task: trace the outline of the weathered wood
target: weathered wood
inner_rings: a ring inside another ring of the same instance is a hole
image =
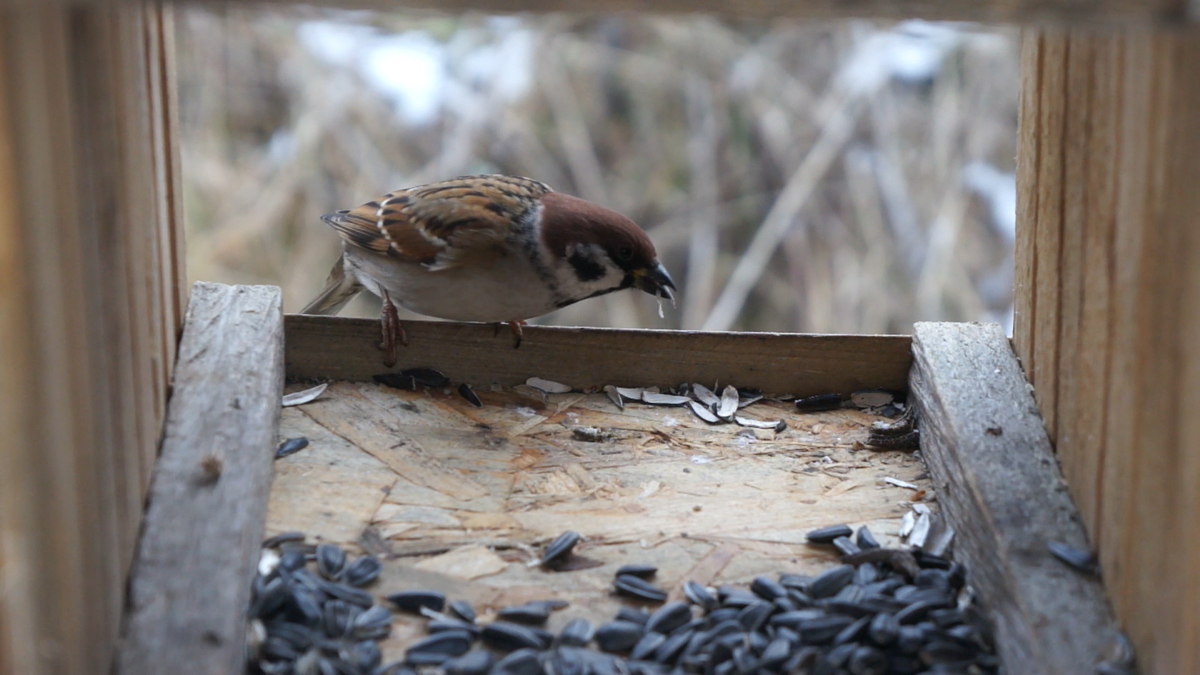
[[[418,8],[445,11],[479,11],[497,13],[526,12],[635,12],[680,13],[703,12],[730,16],[820,18],[874,18],[1001,21],[1054,21],[1073,24],[1081,22],[1163,24],[1178,23],[1191,18],[1184,0],[1040,0],[860,0],[856,2],[841,0],[655,0],[508,0],[325,0],[322,4],[330,7],[387,9]],[[39,4],[107,5],[138,2],[142,0],[0,0],[0,6],[20,7]],[[249,0],[264,4],[302,4],[306,0]],[[227,3],[231,0],[206,0],[211,4]]]
[[[117,665],[118,674],[171,673],[240,673],[244,656],[245,614],[266,511],[283,387],[283,337],[281,292],[275,287],[225,286],[198,282],[193,288],[177,362],[161,457],[155,470],[141,541],[130,581],[129,603]]]
[[[161,257],[147,243],[166,238],[179,242],[182,226],[151,186],[169,180],[171,168],[154,157],[174,144],[173,124],[150,134],[151,65],[164,63],[166,44],[149,39],[148,25],[170,32],[169,20],[152,4],[73,8],[38,3],[0,10],[0,198],[5,206],[0,221],[0,484],[0,528],[4,541],[0,559],[0,673],[91,673],[111,663],[150,470],[158,445],[174,345],[178,335],[178,301],[165,307],[158,296],[180,296],[178,277],[165,281],[161,294],[152,294],[145,279],[162,273]],[[158,105],[164,123],[172,111],[169,100]]]
[[[507,330],[495,337],[492,326],[468,323],[404,321],[410,345],[402,348],[396,370],[419,366],[438,368],[453,379],[478,384],[515,385],[534,375],[583,388],[613,384],[624,386],[670,386],[687,381],[755,382],[769,393],[804,395],[878,388],[903,391],[911,359],[910,340],[907,336],[868,336],[724,333],[526,326],[522,346],[514,350]],[[287,370],[289,378],[326,378],[368,382],[373,374],[388,372],[381,362],[379,321],[363,319],[290,315],[285,318],[287,333]]]
[[[1193,525],[1200,516],[1200,466],[1185,449],[1200,443],[1197,417],[1187,402],[1200,399],[1200,356],[1195,348],[1200,295],[1196,274],[1200,259],[1200,197],[1194,183],[1200,171],[1200,131],[1194,117],[1200,101],[1200,30],[1107,34],[1030,32],[1025,35],[1018,175],[1019,207],[1015,347],[1029,375],[1071,490],[1100,552],[1113,605],[1138,649],[1144,673],[1200,672],[1200,644],[1193,638],[1200,616],[1200,545],[1192,544]],[[1035,112],[1048,107],[1062,108],[1065,124]],[[1047,152],[1047,143],[1057,143],[1060,152]]]
[[[837,560],[830,547],[807,545],[806,531],[833,523],[867,524],[885,544],[895,544],[901,517],[920,493],[885,483],[888,476],[928,488],[922,464],[910,452],[866,450],[860,447],[875,416],[854,409],[802,414],[786,402],[762,401],[742,410],[747,417],[786,420],[784,432],[703,423],[687,409],[628,402],[622,412],[603,393],[529,397],[507,389],[477,388],[484,407],[473,407],[452,388],[405,392],[372,383],[334,382],[316,401],[282,411],[281,437],[308,437],[309,447],[277,461],[266,535],[300,529],[311,538],[355,549],[364,544],[389,559],[378,583],[368,589],[377,596],[417,587],[438,589],[471,602],[486,622],[500,606],[553,597],[569,600],[570,607],[553,615],[549,628],[558,629],[571,618],[584,617],[596,624],[610,620],[621,601],[610,593],[615,568],[628,562],[658,565],[656,584],[678,596],[685,579],[711,584],[748,583],[756,574],[813,573],[829,568]],[[525,564],[548,542],[568,528],[586,536],[575,551],[597,565],[556,575]],[[397,614],[391,637],[381,644],[386,661],[403,657],[404,648],[425,634],[424,617]],[[747,374],[736,382],[753,388],[759,384]],[[594,428],[599,436],[575,433]]]
[[[914,366],[909,385],[921,415],[922,451],[946,516],[956,530],[955,551],[972,572],[972,582],[995,621],[997,648],[1008,671],[1030,675],[1094,675],[1095,665],[1106,658],[1119,632],[1099,579],[1082,575],[1051,556],[1046,545],[1057,541],[1085,551],[1089,547],[1087,535],[1056,464],[1048,437],[1023,374],[1006,337],[998,325],[918,323],[914,327]]]

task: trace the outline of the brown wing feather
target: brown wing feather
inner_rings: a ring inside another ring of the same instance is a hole
[[[551,190],[543,184],[530,179],[496,175],[463,177],[397,191],[351,210],[322,216],[347,241],[364,249],[401,259],[441,268],[451,267],[474,254],[502,244],[515,226],[536,206],[540,197]]]

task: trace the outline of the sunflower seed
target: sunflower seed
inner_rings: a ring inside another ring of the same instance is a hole
[[[543,566],[551,566],[562,562],[571,552],[574,547],[581,540],[581,535],[577,532],[568,530],[560,535],[547,546],[539,562]]]
[[[527,625],[540,625],[545,623],[549,619],[550,611],[544,606],[533,604],[525,604],[527,605],[505,607],[500,609],[497,613],[497,618],[501,620]]]
[[[627,621],[644,627],[648,621],[650,614],[643,610],[630,607],[621,607],[615,616],[615,620]]]
[[[383,373],[373,375],[372,378],[375,382],[390,387],[406,391],[416,391],[418,384],[414,378],[410,376],[397,373]]]
[[[405,652],[406,661],[412,665],[439,665],[453,657],[464,654],[470,649],[473,638],[468,632],[461,632],[447,631],[428,636],[412,644]]]
[[[644,389],[640,388],[614,387],[615,389],[620,396],[625,400],[642,401],[645,391]]]
[[[275,458],[278,459],[289,456],[309,446],[309,440],[305,437],[301,436],[285,440],[279,444],[275,453]]]
[[[640,564],[626,564],[619,568],[616,572],[614,576],[625,575],[630,575],[643,578],[649,578],[654,576],[659,568],[652,565]]]
[[[557,638],[557,643],[563,645],[582,647],[586,646],[591,640],[595,632],[593,627],[590,622],[585,619],[580,618],[576,618],[567,623],[560,632]]]
[[[285,543],[298,542],[303,542],[306,537],[305,533],[298,531],[287,531],[265,539],[262,543],[262,548],[276,548]]]
[[[527,627],[502,621],[489,624],[483,628],[480,634],[481,640],[488,646],[501,651],[511,652],[526,648],[535,650],[539,650],[544,646],[539,634]]]
[[[841,524],[817,529],[808,532],[805,536],[807,541],[811,543],[825,544],[829,544],[839,537],[848,537],[853,534],[853,530],[847,525]]]
[[[854,576],[854,566],[846,564],[828,570],[814,578],[809,587],[812,597],[817,599],[831,597],[852,581]]]
[[[544,672],[538,655],[537,648],[522,648],[514,651],[496,662],[491,672],[500,675],[543,675]]]
[[[647,631],[668,634],[692,620],[692,613],[689,605],[682,602],[666,603],[652,614],[647,622],[645,627]]]
[[[781,420],[761,420],[735,415],[733,418],[736,423],[741,426],[750,428],[767,429],[772,429],[778,433],[786,430],[787,426],[785,421]]]
[[[449,603],[449,608],[452,613],[467,623],[475,623],[476,619],[476,613],[470,603],[464,600],[456,600]]]
[[[423,607],[439,612],[444,608],[446,599],[444,594],[434,591],[406,591],[387,595],[386,599],[391,602],[399,609],[406,612],[419,613]]]
[[[636,660],[644,660],[653,655],[655,650],[666,641],[667,637],[660,633],[646,632],[633,648],[630,653],[630,658]]]
[[[495,661],[491,654],[487,650],[476,649],[442,663],[442,670],[445,675],[486,675],[492,667]]]
[[[664,602],[667,597],[667,593],[638,577],[627,575],[622,575],[615,578],[614,585],[618,593],[631,597],[651,602]]]
[[[392,620],[391,613],[384,607],[376,604],[360,614],[351,621],[349,634],[351,638],[358,640],[381,639],[387,636],[390,631]]]
[[[861,550],[875,549],[880,548],[880,545],[866,525],[864,525],[857,530],[856,539],[856,543]]]
[[[411,378],[417,385],[435,389],[444,387],[448,385],[450,381],[445,375],[438,371],[430,368],[412,368],[401,371],[400,375]]]
[[[355,560],[346,567],[342,573],[343,580],[352,586],[361,587],[368,585],[377,579],[382,569],[382,564],[374,556],[366,555]]]
[[[615,386],[611,385],[606,385],[602,388],[608,397],[618,409],[623,411],[625,407],[624,403],[624,399]]]
[[[346,552],[338,546],[330,544],[319,544],[316,550],[317,571],[325,578],[331,580],[337,580],[343,571],[346,561]]]
[[[1046,547],[1053,556],[1077,571],[1086,575],[1093,576],[1099,574],[1099,562],[1093,552],[1075,548],[1060,542],[1049,542]]]
[[[861,552],[861,549],[847,536],[842,536],[834,539],[831,543],[839,552],[843,556],[853,555]]]
[[[694,383],[690,386],[692,395],[711,410],[715,410],[720,404],[722,400],[711,390],[702,384]]]
[[[568,393],[572,390],[572,386],[536,377],[531,377],[526,380],[525,384],[545,392],[555,394]]]
[[[695,401],[689,401],[688,405],[695,415],[704,421],[710,424],[716,424],[722,421],[717,415],[713,413],[711,409],[699,402]]]
[[[676,395],[656,393],[645,391],[642,395],[641,400],[647,404],[665,406],[679,406],[687,404],[692,401],[689,397]]]
[[[654,650],[654,660],[660,663],[673,663],[683,649],[688,645],[693,635],[694,631],[682,631],[671,635]]]
[[[730,419],[737,410],[740,398],[737,389],[731,385],[727,385],[722,392],[719,406],[716,412],[719,417],[726,420]]]
[[[594,638],[598,647],[603,651],[611,653],[619,653],[627,651],[633,648],[645,633],[644,626],[632,622],[617,620],[602,625],[595,631]]]
[[[322,626],[326,635],[332,638],[344,637],[349,631],[353,622],[361,612],[358,608],[341,600],[333,599],[326,602],[322,610],[323,615]]]
[[[754,578],[751,584],[751,591],[765,600],[772,601],[778,598],[786,596],[787,592],[786,588],[776,581],[764,576],[759,576]]]
[[[706,611],[710,610],[717,605],[717,599],[702,585],[694,581],[689,580],[685,583],[683,588],[685,596],[692,602]]]
[[[432,618],[426,625],[426,631],[431,634],[438,632],[442,632],[451,630],[456,631],[466,631],[476,636],[480,633],[481,628],[475,624],[445,615],[438,613],[436,618]]]
[[[842,406],[842,396],[839,394],[822,394],[801,398],[795,400],[794,405],[802,412],[820,412],[840,409]]]
[[[323,383],[314,387],[301,391],[285,395],[282,399],[282,407],[288,407],[302,405],[311,402],[320,396],[328,387],[328,383]]]
[[[461,383],[457,390],[460,396],[466,400],[472,405],[478,408],[483,407],[483,403],[468,383]]]

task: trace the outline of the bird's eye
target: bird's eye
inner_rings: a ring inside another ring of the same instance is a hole
[[[623,261],[629,261],[633,256],[633,251],[632,247],[628,246],[623,246],[618,249],[617,254],[618,258]]]

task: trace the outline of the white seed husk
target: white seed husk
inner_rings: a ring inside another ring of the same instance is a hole
[[[323,383],[314,387],[298,392],[285,395],[282,399],[282,407],[288,407],[306,404],[318,398],[328,387],[328,383]]]

